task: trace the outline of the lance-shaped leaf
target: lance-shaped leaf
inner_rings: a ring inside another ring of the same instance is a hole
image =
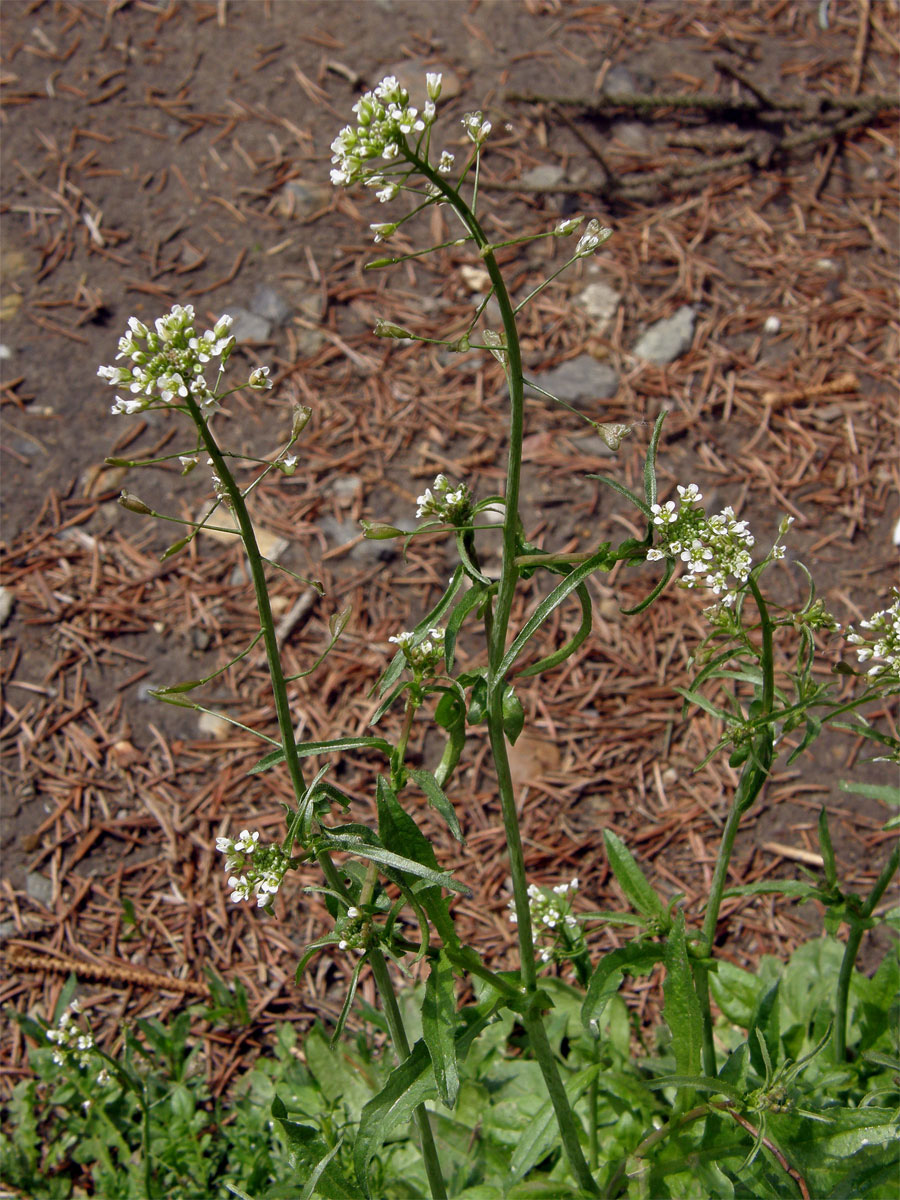
[[[454,837],[463,845],[464,840],[457,817],[450,801],[438,783],[434,775],[423,769],[409,769],[409,775],[419,786],[429,800],[429,804],[442,815]]]
[[[433,608],[415,627],[412,632],[416,634],[424,633],[428,629],[440,624],[466,578],[463,567],[459,564],[452,575],[446,591]],[[381,696],[398,680],[406,665],[406,660],[402,650],[398,650],[388,667],[372,689],[372,693]]]
[[[387,849],[380,845],[369,840],[358,832],[346,832],[341,828],[327,830],[327,835],[322,838],[324,848],[346,852],[396,871],[405,872],[423,879],[428,883],[467,896],[471,895],[470,889],[457,881],[448,873],[435,870]]]
[[[376,749],[390,757],[393,748],[385,739],[373,736],[347,737],[327,741],[302,743],[295,746],[299,759],[316,755],[358,749]],[[282,747],[266,755],[250,769],[249,774],[260,773],[284,761],[285,753]]]
[[[333,1163],[333,1149],[329,1149],[316,1128],[290,1120],[283,1102],[276,1094],[270,1111],[285,1135],[294,1165],[302,1182],[306,1185],[311,1174],[316,1174],[316,1193],[326,1200],[362,1200],[362,1193],[356,1181],[347,1179]]]
[[[667,930],[671,924],[671,919],[667,910],[647,880],[635,859],[623,842],[612,831],[604,830],[603,835],[609,864],[620,886],[635,910],[651,922],[661,931]]]
[[[382,1091],[366,1104],[362,1114],[354,1147],[354,1162],[357,1178],[366,1190],[366,1195],[371,1196],[368,1185],[368,1165],[372,1157],[379,1152],[386,1138],[400,1122],[409,1122],[417,1105],[438,1096],[430,1055],[424,1041],[420,1039],[414,1045],[408,1058],[394,1069]],[[494,1008],[486,1015],[478,1015],[456,1036],[456,1056],[459,1063],[464,1061],[472,1044],[492,1018]]]
[[[446,625],[444,647],[446,669],[448,673],[452,673],[455,657],[455,649],[458,633],[467,615],[480,604],[489,593],[496,589],[496,585],[486,587],[478,583],[474,583],[456,605]]]
[[[592,625],[592,607],[590,597],[584,584],[580,584],[576,589],[582,611],[582,619],[576,634],[561,648],[537,662],[530,665],[520,672],[520,677],[534,676],[547,670],[554,668],[574,653],[589,635]]]
[[[448,688],[442,696],[435,709],[435,722],[447,732],[447,741],[440,762],[433,773],[438,787],[444,788],[459,760],[466,741],[466,711],[464,699]]]
[[[430,1054],[434,1077],[440,1099],[447,1107],[454,1108],[459,1088],[459,1079],[456,1050],[455,1034],[459,1023],[454,986],[452,968],[443,950],[433,962],[426,984],[422,1013],[422,1028],[424,1040]]]
[[[516,695],[512,685],[508,684],[504,689],[501,701],[501,710],[504,733],[511,744],[515,743],[521,733],[524,726],[525,714],[521,703]]]
[[[510,1184],[522,1178],[558,1144],[559,1132],[553,1107],[549,1099],[534,1116],[517,1141],[510,1163],[507,1183]],[[570,1103],[573,1107],[600,1071],[600,1064],[594,1063],[578,1072],[565,1082],[565,1090]]]
[[[551,613],[589,576],[595,571],[604,567],[609,561],[609,543],[605,543],[584,562],[570,572],[538,606],[508,649],[497,672],[498,677],[504,676],[510,669],[536,632]]]
[[[684,914],[680,911],[668,936],[665,956],[666,976],[664,987],[664,1018],[672,1034],[677,1074],[682,1075],[700,1075],[702,1066],[702,1015],[687,951]]]
[[[608,1002],[618,991],[625,973],[634,974],[648,974],[664,957],[664,946],[649,943],[635,942],[610,952],[600,960],[590,980],[581,1011],[583,1026],[593,1036],[599,1036],[599,1023]]]
[[[656,420],[648,448],[644,469],[644,484],[646,503],[648,507],[657,502],[657,486],[655,465],[659,442],[666,413],[662,410]]]

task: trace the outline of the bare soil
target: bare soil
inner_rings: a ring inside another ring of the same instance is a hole
[[[145,471],[105,466],[105,458],[174,455],[186,437],[159,414],[111,420],[109,391],[97,376],[132,313],[148,321],[175,303],[193,303],[202,322],[241,309],[269,321],[241,351],[246,364],[272,364],[274,392],[233,398],[220,432],[245,453],[266,455],[284,439],[294,402],[313,407],[297,475],[266,482],[255,498],[258,524],[283,541],[280,562],[326,590],[284,635],[288,670],[303,671],[326,641],[328,617],[352,603],[354,615],[337,650],[293,691],[299,730],[306,739],[369,731],[369,689],[386,662],[388,635],[426,613],[451,567],[442,541],[415,541],[406,557],[358,540],[358,519],[410,520],[418,493],[442,470],[486,493],[501,487],[505,412],[502,379],[494,361],[374,340],[378,315],[439,338],[464,329],[478,290],[477,263],[462,249],[390,272],[362,273],[380,210],[369,194],[340,194],[328,185],[329,145],[359,92],[393,71],[444,71],[441,132],[453,149],[462,113],[481,107],[495,123],[481,182],[486,225],[498,240],[584,210],[616,230],[601,254],[544,292],[526,319],[524,349],[529,375],[587,353],[619,372],[615,395],[583,402],[589,418],[637,424],[615,463],[579,418],[536,396],[527,403],[525,521],[532,541],[572,552],[627,533],[632,516],[589,475],[610,471],[637,488],[648,432],[661,407],[669,412],[659,461],[662,493],[689,479],[748,518],[764,546],[784,513],[794,515],[789,557],[807,563],[839,620],[856,620],[883,606],[897,577],[897,103],[875,104],[856,124],[815,140],[831,104],[897,93],[897,1],[830,4],[824,29],[817,3],[420,3],[5,1],[2,10],[3,179],[0,183],[4,584],[14,607],[3,631],[3,1003],[49,1013],[67,970],[76,967],[110,1036],[125,1016],[164,1014],[204,987],[204,966],[242,980],[253,998],[253,1034],[216,1061],[223,1083],[275,1018],[334,1017],[349,968],[322,957],[299,988],[292,977],[302,946],[329,927],[320,899],[289,888],[276,922],[229,904],[214,837],[249,825],[279,837],[288,783],[275,772],[247,778],[262,743],[235,728],[218,738],[191,711],[155,704],[146,687],[209,674],[247,646],[256,625],[238,547],[201,537],[185,555],[159,561],[176,534],[115,504],[123,486],[165,513],[194,520],[209,496],[204,470],[185,477],[170,463]],[[719,762],[693,773],[717,734],[707,719],[683,720],[677,695],[704,627],[696,595],[674,589],[638,619],[619,615],[653,585],[649,572],[615,574],[594,584],[596,633],[563,669],[521,692],[534,731],[515,748],[529,870],[540,883],[579,875],[585,908],[620,903],[602,851],[602,827],[623,836],[667,896],[682,892],[690,921],[700,912],[736,773]],[[890,779],[855,742],[828,734],[803,764],[777,770],[737,849],[735,883],[815,869],[817,809],[827,803],[847,886],[865,888],[883,858],[882,812],[838,789],[841,778]],[[469,844],[462,852],[423,803],[416,815],[474,892],[456,913],[487,960],[502,963],[510,945],[502,828],[479,729],[452,795]],[[771,902],[730,901],[721,928],[723,951],[742,964],[789,949],[817,917]],[[204,693],[209,706],[271,736],[276,728],[263,660],[255,652],[228,670]],[[686,304],[697,314],[691,347],[664,367],[634,357],[638,334]],[[613,69],[617,93],[711,94],[727,105],[704,113],[657,104],[591,111]],[[553,263],[544,241],[508,257],[514,288],[523,295]],[[334,777],[370,816],[374,760],[336,764]],[[621,295],[614,317],[603,325],[572,301],[601,280]],[[26,1071],[24,1048],[7,1026],[0,1089]],[[305,585],[279,574],[272,585],[277,614],[288,617]],[[546,630],[547,649],[575,630],[576,614],[563,611]],[[761,121],[746,110],[753,98],[787,105],[780,117]],[[653,981],[630,1000],[650,1020]],[[800,594],[804,577],[788,563],[785,594]],[[419,733],[415,753],[432,762],[436,747]],[[526,174],[539,166],[562,169],[550,182]],[[451,235],[439,216],[427,232],[438,242]],[[541,593],[535,586],[515,614],[520,621]]]

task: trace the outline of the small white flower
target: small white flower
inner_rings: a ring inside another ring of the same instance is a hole
[[[251,388],[259,390],[263,390],[272,389],[273,383],[269,378],[270,368],[267,366],[262,366],[253,370],[250,375],[248,383]]]
[[[393,200],[400,190],[400,185],[392,181],[376,192],[376,197],[382,204]]]
[[[428,72],[426,75],[426,88],[428,99],[434,102],[438,100],[441,94],[442,82],[442,77],[441,73],[434,73]]]

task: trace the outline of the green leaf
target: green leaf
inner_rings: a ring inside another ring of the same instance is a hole
[[[480,669],[478,672],[468,673],[472,676],[471,687],[471,695],[468,707],[467,720],[469,724],[478,724],[484,721],[487,713],[487,682]]]
[[[408,1058],[393,1070],[385,1086],[363,1109],[354,1148],[354,1165],[358,1181],[364,1186],[367,1196],[371,1195],[368,1185],[368,1165],[373,1155],[379,1151],[385,1139],[397,1124],[410,1121],[417,1105],[437,1096],[429,1052],[423,1040],[419,1040],[415,1044]]]
[[[667,910],[647,880],[633,856],[623,842],[612,831],[604,830],[603,835],[609,864],[625,895],[637,912],[659,927],[660,932],[667,930],[671,924],[671,918]]]
[[[779,1003],[780,979],[761,994],[757,1002],[748,1031],[748,1040],[751,1064],[753,1068],[761,1078],[767,1078],[769,1074],[766,1069],[765,1053],[772,1065],[777,1065],[779,1060],[780,1038]],[[765,1054],[759,1040],[760,1036],[764,1040]]]
[[[600,482],[628,498],[634,505],[640,509],[649,520],[652,520],[652,514],[647,503],[614,478],[600,474],[588,474],[585,478],[594,479]]]
[[[592,1036],[599,1036],[600,1019],[608,1002],[617,992],[622,981],[624,973],[635,974],[648,974],[658,962],[663,960],[664,950],[662,946],[648,943],[635,942],[608,953],[600,960],[590,980],[581,1011],[581,1016],[584,1027]]]
[[[509,647],[497,671],[497,677],[505,676],[536,632],[551,613],[587,578],[595,571],[604,567],[609,560],[609,542],[602,545],[590,558],[569,573],[538,606]]]
[[[888,805],[900,805],[900,786],[857,783],[842,780],[838,783],[841,790],[861,796],[878,800]]]
[[[465,843],[457,817],[450,801],[439,785],[433,774],[423,769],[409,769],[409,775],[420,787],[428,799],[430,806],[436,809],[443,817],[453,835],[461,844]]]
[[[592,607],[590,597],[584,584],[580,584],[576,590],[582,609],[582,618],[579,628],[571,640],[558,650],[526,668],[519,673],[519,677],[526,677],[533,676],[555,667],[564,661],[574,653],[587,638],[592,628]]]
[[[384,776],[379,776],[376,783],[376,801],[381,845],[435,872],[440,870],[433,846],[429,840],[421,831],[413,818],[401,805],[395,792]]]
[[[525,717],[523,708],[510,683],[504,689],[501,702],[501,708],[504,733],[511,744],[515,743],[523,729]]]
[[[325,847],[349,853],[391,869],[409,873],[423,879],[430,884],[444,888],[465,896],[471,896],[470,888],[454,880],[450,874],[433,870],[368,840],[356,832],[343,832],[341,828],[329,830],[323,840]]]
[[[702,1075],[690,1075],[672,1074],[657,1077],[647,1082],[646,1086],[652,1089],[662,1089],[668,1087],[688,1087],[692,1089],[706,1091],[726,1096],[733,1100],[740,1102],[743,1098],[743,1091],[720,1078],[713,1078]]]
[[[657,452],[663,425],[666,415],[665,411],[661,411],[656,420],[648,448],[644,469],[644,485],[646,504],[648,508],[657,502],[657,485],[655,468]]]
[[[326,1200],[361,1200],[362,1194],[356,1183],[347,1179],[333,1163],[334,1148],[329,1149],[316,1128],[288,1120],[286,1106],[276,1094],[271,1107],[272,1116],[277,1121],[287,1140],[295,1167],[302,1175],[302,1183],[308,1183],[311,1174],[315,1175],[317,1193]]]
[[[365,737],[349,737],[320,742],[311,742],[298,744],[296,750],[299,758],[348,750],[370,748],[379,750],[389,758],[392,752],[392,747],[385,739],[371,736]],[[260,773],[283,761],[285,756],[283,748],[279,747],[265,756],[250,769],[248,774]]]
[[[559,1132],[553,1107],[549,1099],[534,1116],[518,1139],[509,1166],[509,1183],[515,1182],[520,1179],[549,1153],[559,1142]],[[573,1107],[600,1071],[600,1064],[594,1063],[583,1069],[566,1081],[565,1090],[570,1103]]]
[[[412,633],[417,634],[423,633],[428,629],[441,624],[445,614],[452,604],[455,597],[466,579],[463,567],[459,564],[451,577],[446,591],[433,608],[416,626]],[[381,696],[395,683],[405,669],[406,661],[403,652],[398,650],[388,667],[372,689],[372,693]]]
[[[494,587],[489,588],[474,582],[457,604],[448,620],[445,631],[445,640],[444,644],[446,669],[448,674],[452,674],[455,657],[455,647],[459,631],[467,615],[478,606]]]
[[[621,610],[625,616],[636,615],[642,612],[654,602],[667,586],[674,572],[676,564],[675,560],[667,559],[663,576],[648,595],[640,602],[631,608]]]
[[[687,951],[684,916],[680,911],[669,934],[665,954],[666,977],[664,985],[664,1018],[672,1034],[677,1073],[681,1075],[697,1075],[701,1072],[702,1017]]]
[[[796,880],[765,880],[752,884],[739,886],[727,889],[724,893],[724,897],[730,897],[744,895],[777,894],[805,899],[822,899],[824,894],[821,889],[804,881]]]
[[[366,1196],[370,1195],[367,1182],[368,1164],[397,1124],[409,1121],[417,1105],[438,1095],[431,1064],[431,1058],[424,1041],[420,1040],[415,1043],[408,1058],[393,1070],[385,1086],[363,1109],[354,1148],[354,1164],[358,1180],[366,1189]],[[456,1057],[459,1064],[464,1061],[472,1044],[492,1018],[494,1008],[488,1015],[472,1019],[469,1024],[457,1037]]]
[[[451,964],[442,950],[436,959],[432,961],[430,973],[426,982],[422,1016],[423,1037],[429,1052],[439,1097],[448,1108],[454,1108],[460,1084],[456,1054],[455,1033],[459,1023]]]
[[[468,577],[473,581],[486,589],[491,586],[491,580],[482,573],[475,564],[471,557],[467,543],[471,539],[467,537],[467,531],[457,531],[455,539],[459,558]]]
[[[466,739],[466,711],[463,699],[453,691],[448,689],[442,696],[435,709],[435,722],[447,732],[448,738],[440,762],[434,772],[435,783],[441,788],[447,783],[460,758]]]
[[[838,887],[838,878],[836,860],[829,828],[826,808],[823,806],[820,810],[818,821],[819,845],[823,859],[825,876],[828,887],[835,891]]]

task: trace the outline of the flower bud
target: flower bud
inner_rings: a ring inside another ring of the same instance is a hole
[[[143,515],[153,515],[153,510],[135,495],[122,490],[117,502],[124,508],[130,511]]]
[[[398,537],[406,536],[404,531],[391,525],[379,522],[371,522],[362,518],[359,522],[363,530],[364,537],[368,540],[389,540]]]
[[[306,426],[311,418],[312,410],[307,406],[303,405],[299,405],[294,408],[292,421],[291,438],[296,439]]]
[[[374,329],[374,335],[381,338],[410,339],[413,337],[412,333],[402,327],[379,318],[376,322]]]

